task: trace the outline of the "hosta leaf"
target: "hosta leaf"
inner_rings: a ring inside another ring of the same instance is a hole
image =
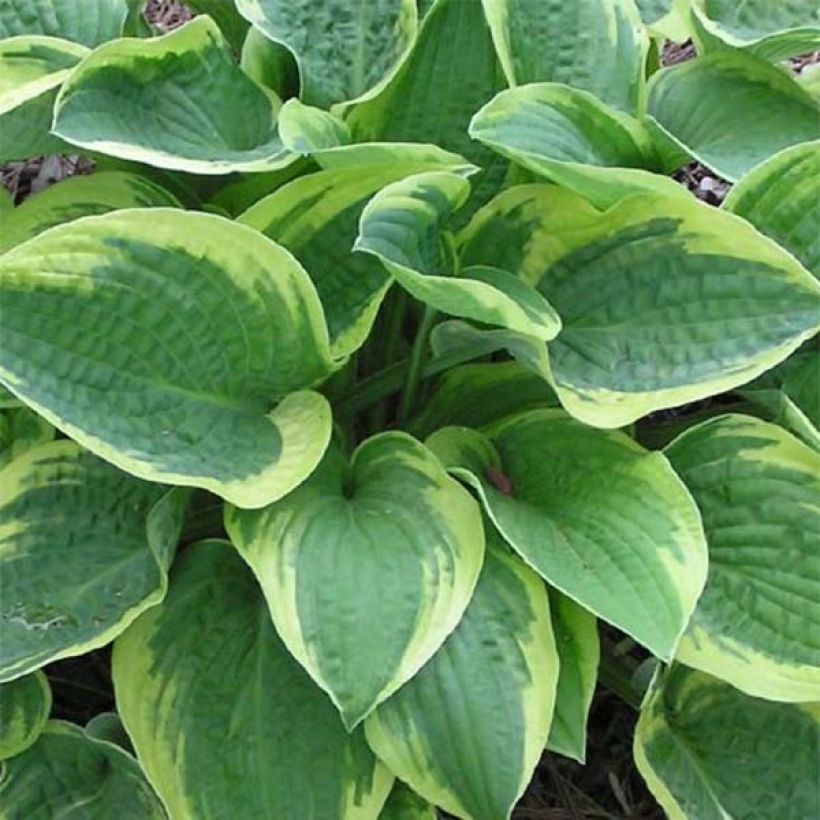
[[[172,559],[181,523],[185,495],[180,491],[136,480],[79,448],[75,443],[62,439],[29,450],[0,470],[0,542],[3,551],[0,566],[0,681],[12,679],[60,658],[72,657],[109,643],[145,609],[159,602],[165,594],[167,569]]]
[[[672,194],[685,193],[673,180],[641,169],[656,167],[657,162],[649,136],[640,124],[629,116],[608,108],[591,94],[563,85],[542,83],[518,87],[502,92],[476,114],[468,127],[471,136],[534,172],[577,192],[601,209],[611,206],[628,194],[645,190]]]
[[[225,521],[231,538],[258,578],[280,635],[291,652],[337,705],[348,728],[353,727],[426,664],[459,621],[472,595],[482,563],[484,540],[480,509],[466,491],[444,471],[432,452],[404,433],[386,433],[367,440],[356,451],[350,463],[333,448],[313,475],[295,492],[260,512],[229,510]]]
[[[65,83],[56,102],[54,133],[72,144],[102,153],[159,167],[201,174],[224,174],[234,171],[264,171],[285,165],[294,159],[283,147],[275,128],[275,103],[232,60],[228,47],[215,23],[207,15],[195,19],[170,34],[152,40],[122,39],[98,48],[78,66]]]
[[[244,72],[259,84],[272,90],[282,99],[287,99],[299,94],[299,72],[293,54],[284,46],[267,38],[259,29],[249,27],[242,46],[240,64]]]
[[[450,275],[452,250],[441,236],[448,219],[468,198],[470,186],[462,176],[443,172],[431,172],[413,176],[385,187],[368,204],[363,211],[354,250],[370,254],[382,261],[389,272],[415,297],[438,309],[450,314],[504,327],[542,339],[554,338],[560,327],[560,320],[550,305],[533,289],[516,277],[503,270],[480,267],[463,270],[458,277]]]
[[[629,198],[601,215],[568,192],[545,186],[526,186],[508,190],[478,214],[461,239],[463,264],[491,264],[516,272],[537,287],[562,316],[563,332],[548,344],[553,381],[563,406],[584,422],[603,427],[623,426],[654,410],[678,405],[735,388],[782,361],[804,341],[816,333],[820,319],[820,286],[794,259],[739,218],[685,198],[646,194]]]
[[[175,565],[170,592],[164,603],[145,614],[114,646],[113,673],[118,706],[141,763],[173,818],[195,817],[199,820],[233,817],[251,818],[367,820],[377,815],[391,787],[392,778],[368,750],[361,729],[348,735],[333,706],[286,650],[276,634],[264,600],[251,574],[228,543],[211,541],[188,548]]]
[[[0,414],[0,466],[3,466],[26,451],[36,446],[53,440],[56,432],[54,427],[27,407],[22,406],[9,408]]]
[[[545,588],[535,574],[497,543],[498,535],[488,532],[491,542],[475,594],[460,624],[431,661],[365,722],[366,740],[393,772],[426,799],[458,817],[491,820],[506,818],[528,783],[546,741],[553,710],[558,665]]]
[[[820,710],[817,705],[780,704],[749,697],[720,680],[676,665],[664,676],[644,704],[636,731],[634,749],[637,765],[650,788],[670,818],[698,820],[740,820],[744,818],[775,818],[782,820],[800,820],[814,816],[820,797],[820,780],[817,776],[817,738],[820,731]]]
[[[315,107],[306,105],[296,98],[287,101],[280,111],[278,124],[281,138],[285,146],[289,151],[306,155],[343,146],[350,142],[351,137],[348,127],[343,120],[331,113]]]
[[[335,356],[344,356],[358,348],[367,338],[391,279],[378,260],[367,255],[350,253],[357,236],[359,219],[366,202],[383,187],[399,179],[429,168],[456,169],[464,166],[464,160],[443,152],[440,157],[433,150],[427,158],[416,147],[403,153],[400,146],[371,146],[373,163],[327,170],[297,179],[257,203],[240,217],[239,221],[264,233],[290,250],[306,268],[316,287],[325,310]],[[364,155],[365,146],[361,145],[356,153]]]
[[[451,471],[475,488],[503,537],[542,577],[597,615],[622,629],[663,658],[670,658],[705,584],[707,567],[707,548],[696,504],[663,455],[648,452],[621,432],[595,430],[569,418],[561,410],[540,409],[507,419],[492,427],[490,436],[463,428],[446,428],[430,437],[429,444]]]
[[[820,135],[820,104],[781,68],[737,51],[722,51],[668,68],[654,75],[649,85],[648,112],[666,134],[693,156],[728,180],[736,181],[757,165],[792,145],[818,139]]]
[[[95,215],[118,209],[156,206],[181,207],[175,197],[151,181],[130,173],[110,171],[97,173],[91,176],[80,176],[69,178],[29,198],[3,218],[3,230],[0,234],[0,254],[54,226],[85,216]]]
[[[584,763],[586,751],[586,727],[589,710],[596,686],[600,651],[596,620],[592,614],[569,598],[555,591],[550,591],[550,598],[552,622],[559,659],[560,671],[556,695],[555,712],[546,748]]]
[[[442,376],[437,390],[425,403],[424,409],[413,422],[412,429],[418,436],[427,436],[442,427],[453,425],[479,428],[518,412],[541,406],[557,406],[557,398],[544,379],[515,362],[492,363],[469,364],[448,370]]]
[[[721,677],[749,694],[781,701],[820,700],[820,556],[817,549],[817,535],[820,530],[820,455],[775,425],[744,416],[722,416],[689,430],[667,447],[666,452],[701,508],[709,546],[709,579],[677,656],[682,662]]]
[[[643,85],[644,65],[648,48],[648,39],[632,0],[576,0],[570,3],[539,0],[482,0],[502,66],[511,86],[540,82],[562,83],[591,93],[601,100],[621,110],[636,111]]]
[[[50,134],[53,107],[58,89],[74,66],[88,53],[86,47],[50,37],[33,35],[16,37],[0,41],[0,162],[25,159],[41,153],[58,152],[66,147],[63,142]]]
[[[820,224],[820,141],[792,147],[776,155],[750,172],[731,191],[724,204],[725,208],[741,216],[798,258],[815,277],[820,279],[820,233],[817,229]]]
[[[300,69],[301,85],[301,99],[310,104],[328,107],[332,104],[372,95],[395,71],[404,53],[415,37],[417,12],[414,0],[314,0],[235,0],[240,13],[272,40],[285,46],[294,54]]]
[[[217,24],[225,38],[229,42],[236,53],[240,52],[250,27],[248,23],[239,13],[234,2],[222,0],[186,0],[185,5],[198,13],[209,15]]]
[[[128,753],[133,755],[133,748],[118,713],[113,712],[105,712],[97,715],[88,722],[84,730],[87,736],[99,740],[103,740],[118,746]]]
[[[115,745],[89,737],[82,729],[71,724],[56,721],[48,723],[36,743],[21,754],[6,761],[4,775],[0,783],[0,814],[4,819],[33,818],[81,817],[88,820],[107,820],[115,816],[123,820],[166,820],[166,815],[160,802],[134,759]]]
[[[22,35],[43,35],[60,38],[84,45],[92,48],[119,36],[123,29],[128,11],[126,0],[59,0],[0,0],[0,40]]]
[[[820,47],[820,12],[816,0],[745,0],[739,3],[734,0],[693,0],[691,7],[696,37],[701,47],[713,48],[722,46],[743,49],[768,60],[780,60],[812,51]]]
[[[140,209],[89,217],[52,229],[0,257],[0,352],[0,377],[43,416],[91,450],[140,478],[208,489],[241,506],[263,506],[299,484],[320,460],[330,436],[330,410],[324,397],[305,389],[326,375],[331,367],[326,329],[320,303],[306,273],[289,253],[253,230],[216,216],[165,209]]]
[[[438,815],[434,807],[414,792],[402,782],[396,780],[387,801],[379,816],[379,820],[437,820]]]
[[[424,19],[414,46],[391,81],[373,98],[352,108],[346,120],[356,141],[420,142],[434,144],[463,156],[483,169],[473,188],[473,201],[479,203],[488,200],[503,182],[508,163],[470,138],[466,130],[472,115],[506,85],[480,0],[436,0]]]
[[[4,760],[22,752],[33,744],[41,733],[48,719],[52,701],[51,692],[48,682],[44,674],[39,670],[31,674],[0,684],[0,760]]]

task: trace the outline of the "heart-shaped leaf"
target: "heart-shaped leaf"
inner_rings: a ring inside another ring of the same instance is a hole
[[[126,0],[40,0],[0,0],[0,40],[22,35],[44,35],[74,42],[92,48],[121,35],[128,11]]]
[[[31,674],[0,684],[0,761],[22,753],[36,741],[45,726],[51,709],[52,699],[50,686],[44,674],[39,670]]]
[[[816,704],[796,705],[770,702],[749,697],[728,684],[707,675],[676,665],[663,676],[643,705],[636,730],[634,748],[636,763],[648,786],[669,817],[703,820],[740,820],[744,818],[806,818],[814,816],[820,797],[820,781],[817,776],[817,738],[820,731],[820,709]]]
[[[27,199],[3,218],[3,230],[0,234],[0,254],[52,227],[86,216],[96,215],[119,209],[147,207],[181,207],[177,199],[158,185],[149,180],[131,173],[115,171],[102,171],[90,176],[71,177]]]
[[[301,99],[310,104],[326,107],[336,103],[370,97],[390,79],[415,36],[417,19],[415,0],[286,0],[235,0],[240,13],[271,40],[287,47],[296,56],[301,78]]]
[[[531,287],[507,271],[478,266],[461,271],[459,276],[452,276],[452,248],[443,235],[448,218],[469,198],[469,183],[459,175],[443,172],[431,172],[415,175],[385,187],[368,203],[362,214],[354,249],[374,256],[382,261],[387,269],[411,295],[439,310],[485,323],[498,325],[541,339],[553,338],[560,328],[560,320],[550,305]]]
[[[201,16],[166,36],[150,40],[122,39],[97,48],[72,73],[63,86],[55,106],[54,133],[70,143],[86,149],[163,168],[202,174],[225,174],[236,171],[264,171],[288,164],[295,157],[284,149],[276,131],[274,101],[235,64],[223,36],[210,17]]]
[[[649,41],[634,4],[629,0],[576,0],[570,3],[552,3],[541,0],[482,0],[499,57],[510,86],[539,82],[555,82],[590,92],[604,102],[621,110],[633,112],[637,109],[644,80],[644,68]]]
[[[289,253],[257,232],[218,216],[165,209],[142,209],[108,213],[59,226],[0,256],[0,378],[57,427],[97,454],[143,479],[208,489],[241,506],[263,506],[298,485],[319,462],[331,435],[330,409],[324,397],[307,390],[332,370],[326,327],[319,299],[305,271]]]
[[[276,634],[264,600],[249,570],[228,543],[211,541],[189,547],[175,564],[170,592],[165,601],[141,617],[114,646],[113,675],[118,707],[142,766],[162,798],[171,817],[219,820],[230,817],[302,820],[309,817],[360,820],[377,816],[390,790],[393,778],[368,749],[361,729],[348,735],[334,708],[287,651]]]
[[[278,631],[288,648],[336,704],[350,729],[417,672],[455,628],[469,602],[481,567],[484,545],[480,508],[421,443],[402,433],[386,433],[369,439],[357,449],[350,463],[333,448],[313,476],[287,497],[259,512],[229,510],[225,521],[231,538],[260,581]]]
[[[608,108],[590,93],[563,85],[542,83],[518,87],[503,91],[477,113],[470,123],[469,131],[471,136],[532,171],[580,194],[599,208],[609,207],[636,190],[686,196],[686,190],[670,179],[643,169],[656,169],[660,160],[644,127],[630,116]]]
[[[676,655],[684,663],[723,678],[749,694],[781,701],[820,701],[820,556],[816,547],[820,525],[820,455],[775,425],[744,416],[725,416],[705,422],[683,434],[665,449],[671,462],[696,499],[702,513],[709,546],[709,575],[706,588]]]
[[[25,159],[38,154],[59,152],[65,148],[65,143],[50,134],[53,107],[59,88],[73,67],[89,52],[84,46],[50,37],[31,35],[0,40],[0,162]]]
[[[690,402],[740,386],[782,361],[820,328],[820,285],[795,259],[738,217],[686,198],[645,194],[629,198],[602,214],[569,191],[534,185],[510,189],[479,212],[460,238],[463,264],[489,264],[513,271],[536,287],[558,311],[564,328],[548,347],[553,384],[565,409],[586,423],[604,427],[624,426],[652,411]]]
[[[144,610],[162,600],[166,589],[166,574],[176,548],[186,493],[138,481],[79,448],[74,442],[61,440],[30,449],[0,470],[0,589],[0,681],[12,679],[60,658],[73,657],[109,643]]]
[[[703,589],[707,570],[707,546],[695,503],[662,454],[647,452],[623,433],[594,430],[556,410],[542,409],[516,416],[491,427],[489,436],[464,428],[446,428],[430,437],[429,444],[453,473],[475,488],[503,537],[542,577],[597,615],[624,630],[661,657],[670,658]]]
[[[725,200],[724,207],[742,217],[797,257],[816,278],[820,279],[820,231],[816,230],[820,222],[820,140],[792,147],[779,153],[742,178]]]
[[[790,146],[820,138],[820,104],[790,76],[780,68],[739,51],[721,51],[659,71],[649,83],[648,112],[665,134],[700,161],[728,180],[735,182],[757,165]]]
[[[460,624],[430,662],[411,680],[369,717],[364,725],[369,744],[394,773],[426,799],[460,818],[506,818],[523,792],[542,753],[551,722],[558,672],[558,659],[553,638],[546,591],[541,580],[500,544],[490,525],[488,551],[475,594]]]
[[[117,817],[121,820],[167,820],[161,803],[134,759],[115,745],[92,738],[78,727],[68,723],[55,721],[48,723],[37,741],[24,752],[4,762],[4,776],[0,782],[0,804],[8,818],[69,817],[101,818]]]

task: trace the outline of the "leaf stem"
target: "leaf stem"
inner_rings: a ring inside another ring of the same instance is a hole
[[[422,375],[422,369],[428,350],[430,333],[438,315],[436,310],[426,305],[425,310],[414,341],[405,387],[401,397],[397,419],[400,426],[404,425],[412,412]]]
[[[631,672],[621,660],[605,651],[601,653],[598,676],[601,684],[610,690],[635,710],[639,710],[642,702],[642,696],[633,684]]]

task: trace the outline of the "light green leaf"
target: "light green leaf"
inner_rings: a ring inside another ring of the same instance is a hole
[[[123,820],[167,820],[160,802],[134,759],[115,745],[94,739],[72,724],[54,721],[48,723],[36,743],[21,754],[6,761],[4,776],[0,783],[0,817],[4,820],[20,820],[27,818],[81,817],[85,820],[110,820],[113,816]]]
[[[815,0],[743,0],[691,0],[691,12],[695,36],[700,49],[729,48],[742,49],[764,59],[775,61],[807,53],[820,48],[820,8]]]
[[[207,16],[196,18],[170,34],[150,40],[122,39],[98,48],[75,69],[65,83],[56,102],[53,132],[72,144],[90,150],[159,167],[201,174],[224,174],[236,171],[264,171],[284,166],[295,158],[285,150],[276,131],[274,101],[233,62],[228,47],[215,23]]]
[[[407,142],[402,143],[376,142],[374,143],[359,143],[324,149],[316,151],[313,156],[318,165],[327,170],[347,168],[379,168],[398,164],[418,167],[419,171],[430,169],[447,170],[466,177],[475,173],[479,169],[458,155],[432,144]]]
[[[820,732],[820,710],[817,706],[774,703],[746,696],[728,684],[682,666],[675,666],[664,676],[643,705],[636,731],[634,749],[636,762],[649,787],[671,820],[741,820],[747,818],[777,818],[781,820],[804,820],[815,815],[820,799],[820,780],[817,776],[817,739]]]
[[[170,592],[164,603],[145,614],[114,646],[113,674],[118,706],[141,763],[173,818],[219,819],[246,818],[367,820],[378,815],[394,779],[368,749],[361,729],[348,735],[331,703],[293,659],[276,634],[260,590],[237,554],[227,543],[211,541],[189,547],[175,564]]]
[[[7,188],[0,184],[0,213],[8,212],[14,209],[14,200],[11,193],[8,188]]]
[[[279,119],[279,129],[281,138],[286,148],[293,153],[307,155],[343,146],[350,142],[350,132],[345,122],[329,112],[306,105],[294,97],[285,103],[280,112]]]
[[[200,14],[209,15],[217,24],[226,39],[236,53],[240,52],[250,27],[248,23],[238,12],[234,2],[223,0],[185,0],[185,5]]]
[[[311,473],[325,450],[331,431],[330,409],[324,397],[306,389],[327,375],[331,368],[327,331],[318,297],[306,273],[288,252],[250,228],[213,215],[155,208],[114,212],[61,225],[0,256],[0,325],[1,379],[41,415],[98,455],[144,479],[211,490],[239,506],[260,507],[287,493]],[[34,310],[43,320],[31,321]]]
[[[84,46],[46,36],[20,36],[0,41],[0,162],[26,159],[41,153],[58,152],[66,147],[64,143],[50,134],[53,105],[59,88],[73,67],[89,52]]]
[[[579,193],[599,208],[611,207],[626,195],[640,191],[685,195],[685,189],[670,179],[642,169],[654,169],[659,164],[649,135],[637,120],[607,107],[591,94],[565,85],[539,83],[510,89],[502,92],[478,112],[470,123],[469,132],[472,137],[532,171]]]
[[[557,405],[557,398],[544,379],[515,362],[468,364],[447,370],[442,376],[436,391],[425,403],[423,410],[411,425],[413,433],[423,438],[442,427],[452,425],[479,428],[518,412],[540,407]]]
[[[651,33],[680,44],[690,37],[689,6],[691,0],[636,0],[636,5],[643,21]]]
[[[707,547],[698,511],[692,498],[663,455],[649,452],[620,432],[594,430],[556,410],[540,408],[498,423],[486,435],[464,428],[446,428],[430,437],[428,444],[450,470],[477,490],[487,511],[507,542],[546,580],[598,616],[625,631],[662,658],[670,658],[703,589],[707,571]]]
[[[817,536],[820,531],[820,455],[775,425],[745,416],[725,416],[707,421],[683,434],[665,449],[671,462],[694,496],[702,513],[709,546],[709,576],[706,588],[676,655],[683,663],[716,675],[751,695],[784,701],[820,701],[820,556],[817,549]]]
[[[285,46],[270,40],[259,30],[253,27],[249,27],[242,47],[240,64],[244,72],[260,85],[268,88],[283,100],[297,95],[299,90],[299,74],[297,65],[293,55]]]
[[[482,0],[499,57],[510,86],[541,82],[560,83],[589,92],[604,102],[624,111],[635,112],[638,107],[644,82],[644,69],[648,47],[648,37],[632,0],[576,0],[570,3],[545,2],[541,0]]]
[[[394,77],[377,96],[352,108],[347,115],[347,121],[356,142],[418,142],[434,144],[463,156],[483,169],[474,184],[471,204],[481,204],[491,198],[503,183],[509,163],[469,137],[467,130],[472,115],[506,85],[480,0],[436,0],[424,18],[416,42]]]
[[[129,754],[133,754],[133,747],[117,712],[103,712],[92,718],[86,725],[84,731],[89,737],[117,745]]]
[[[106,171],[87,176],[77,176],[66,179],[25,200],[21,205],[3,217],[3,230],[0,234],[0,254],[52,227],[86,216],[101,214],[112,210],[155,206],[182,207],[175,197],[151,181],[131,173],[115,171]]]
[[[55,0],[0,0],[0,40],[23,35],[44,35],[78,43],[92,48],[117,37],[122,33],[128,11],[126,0]]]
[[[731,191],[724,204],[725,208],[741,216],[798,258],[815,277],[820,279],[820,169],[820,140],[784,150],[756,168],[742,179]]]
[[[289,496],[259,512],[228,509],[226,525],[232,540],[259,580],[278,631],[289,650],[333,700],[349,730],[413,676],[428,661],[459,622],[476,585],[483,558],[484,540],[480,508],[465,490],[445,472],[433,454],[411,437],[399,432],[378,435],[361,444],[349,462],[334,447],[312,476]]]
[[[364,723],[369,744],[394,773],[422,796],[457,817],[487,820],[507,817],[528,783],[546,742],[552,716],[558,672],[558,660],[551,628],[546,590],[538,577],[504,549],[490,526],[488,536],[491,540],[476,591],[462,621],[431,661]]]
[[[430,172],[413,176],[385,187],[368,203],[362,214],[354,249],[374,256],[383,262],[386,268],[411,295],[437,309],[453,315],[503,327],[542,339],[554,338],[560,327],[560,320],[550,305],[533,289],[504,270],[477,267],[461,271],[459,276],[451,276],[452,248],[442,234],[451,214],[467,201],[470,184],[460,175],[443,172]]]
[[[287,47],[296,56],[301,78],[301,99],[308,103],[328,108],[331,104],[372,97],[394,74],[403,56],[413,41],[416,30],[417,14],[414,0],[266,0],[235,0],[239,12],[270,39]]]
[[[478,213],[461,238],[463,264],[490,264],[516,273],[535,286],[558,311],[564,328],[548,345],[552,379],[564,408],[586,423],[604,427],[621,427],[655,410],[676,406],[735,388],[777,364],[817,332],[820,321],[820,284],[791,256],[739,218],[689,199],[646,194],[629,198],[601,215],[569,192],[547,186],[524,186],[507,191]]]
[[[685,150],[727,180],[737,181],[754,167],[790,146],[820,138],[820,104],[782,69],[738,51],[720,51],[661,71],[654,75],[649,85],[648,112],[662,130]]]
[[[44,419],[25,406],[11,407],[0,413],[0,468],[29,449],[52,440],[56,432],[53,426]]]
[[[551,615],[560,668],[554,716],[547,745],[548,749],[572,758],[583,764],[586,756],[586,727],[589,710],[596,687],[600,651],[596,620],[592,614],[569,598],[556,591],[550,590]]]
[[[37,739],[45,726],[51,709],[52,699],[50,687],[44,674],[39,670],[31,674],[0,684],[0,761],[17,755],[29,748]]]
[[[31,449],[0,470],[0,587],[4,591],[0,603],[0,681],[18,677],[57,659],[76,656],[109,643],[143,611],[163,599],[166,588],[166,574],[175,550],[187,494],[136,480],[80,449],[74,442],[59,440]]]
[[[406,784],[396,780],[387,801],[379,816],[379,820],[437,820],[438,815],[434,807],[410,789]]]
[[[301,177],[261,200],[238,218],[240,222],[260,231],[292,252],[308,271],[321,299],[327,319],[334,355],[338,357],[349,355],[367,339],[391,279],[379,261],[368,255],[350,253],[357,235],[360,216],[368,200],[382,188],[390,183],[429,168],[458,169],[466,166],[462,158],[442,152],[429,151],[429,157],[421,150],[402,150],[402,146],[368,146],[355,146],[363,162]],[[371,157],[373,164],[366,163],[367,156]]]

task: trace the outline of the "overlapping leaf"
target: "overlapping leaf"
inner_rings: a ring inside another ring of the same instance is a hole
[[[724,207],[744,218],[799,259],[807,269],[820,279],[820,233],[817,229],[820,224],[820,140],[795,146],[781,152],[746,175],[732,190],[724,203]]]
[[[639,191],[658,192],[670,195],[683,194],[683,189],[670,179],[644,169],[657,168],[660,162],[648,133],[640,123],[629,116],[608,108],[590,93],[564,85],[541,83],[514,88],[502,92],[476,114],[469,126],[469,135],[532,171],[579,193],[598,207],[605,208],[615,204],[626,195]]]
[[[37,154],[61,151],[66,145],[50,133],[53,106],[58,90],[70,71],[89,51],[84,46],[47,36],[29,35],[0,40],[0,161],[21,160]]]
[[[294,158],[283,147],[276,130],[274,101],[232,61],[229,49],[215,23],[204,15],[169,34],[152,40],[118,40],[96,49],[72,73],[62,89],[56,103],[54,133],[76,146],[145,164],[199,174],[224,174],[234,171],[262,171],[283,166]]]
[[[44,0],[0,0],[0,40],[23,35],[42,35],[64,39],[92,48],[121,35],[128,11],[127,0]]]
[[[331,370],[327,330],[318,297],[306,273],[287,251],[246,227],[216,216],[163,209],[136,209],[90,217],[54,228],[0,256],[2,380],[50,421],[97,454],[143,479],[207,488],[241,506],[263,506],[299,484],[320,460],[330,436],[330,410],[325,398],[307,389]]]
[[[49,715],[52,701],[51,690],[45,675],[39,670],[31,674],[0,684],[0,761],[21,753],[33,744],[42,732]]]
[[[556,309],[564,324],[560,335],[548,344],[552,380],[562,403],[574,416],[596,426],[615,427],[627,424],[653,410],[682,404],[737,387],[777,364],[817,332],[820,321],[820,285],[791,256],[736,217],[684,198],[645,194],[628,198],[602,215],[570,193],[546,186],[524,186],[507,191],[480,212],[461,238],[463,263],[494,265],[516,273],[534,285]]]
[[[29,198],[3,218],[3,229],[0,235],[0,254],[52,227],[86,216],[96,215],[119,209],[147,207],[181,207],[175,197],[151,181],[131,173],[115,171],[101,171],[89,177],[80,176],[67,179]]]
[[[799,820],[813,815],[820,800],[820,781],[817,777],[817,739],[820,728],[820,711],[816,704],[799,705],[776,703],[749,697],[728,684],[701,673],[676,665],[663,677],[643,706],[636,731],[634,748],[637,765],[653,793],[669,817],[703,820],[736,820],[753,817]]]
[[[632,635],[659,656],[670,659],[706,581],[706,543],[695,503],[663,455],[646,451],[622,433],[598,431],[578,423],[557,410],[542,409],[515,416],[491,427],[489,436],[464,428],[446,428],[429,438],[429,444],[453,473],[477,489],[488,513],[508,543],[545,579],[593,612]]]
[[[101,820],[115,816],[124,820],[167,820],[162,805],[134,759],[115,745],[94,739],[72,724],[57,721],[48,723],[37,741],[24,752],[4,762],[4,776],[0,782],[0,811],[3,817],[12,820],[23,818],[79,816],[78,811],[91,820]]]
[[[0,680],[10,680],[60,658],[75,656],[110,642],[144,610],[156,603],[165,595],[167,570],[173,557],[185,498],[181,491],[141,482],[119,471],[66,440],[44,444],[22,454],[0,470],[0,586],[3,592],[0,602]]]
[[[283,820],[303,820],[307,817],[358,820],[376,817],[390,790],[392,777],[368,749],[361,729],[349,735],[329,700],[293,659],[276,634],[264,600],[249,570],[228,543],[204,542],[188,548],[175,565],[170,593],[164,603],[145,614],[115,645],[113,667],[117,704],[140,761],[172,817],[195,817],[202,820],[230,817],[274,817]]]
[[[479,506],[444,470],[430,451],[404,433],[388,433],[368,439],[355,453],[350,464],[333,448],[315,473],[288,497],[259,512],[230,510],[226,522],[231,538],[260,581],[274,621],[287,647],[338,706],[346,725],[351,729],[425,664],[459,622],[472,594],[483,561],[484,537]]]
[[[509,84],[513,86],[539,82],[556,82],[592,93],[599,99],[621,110],[635,112],[641,95],[648,39],[632,0],[577,0],[571,3],[553,3],[542,0],[482,0],[499,57]]]
[[[820,556],[817,549],[817,534],[820,530],[820,455],[774,425],[744,416],[725,416],[704,423],[684,433],[666,449],[671,462],[693,494],[701,510],[709,545],[709,580],[677,655],[682,662],[720,677],[752,695],[783,701],[820,701]]]
[[[236,0],[237,7],[243,16],[272,40],[287,47],[296,57],[301,77],[301,99],[310,104],[328,107],[332,104],[370,96],[391,77],[415,36],[417,14],[414,0],[264,0]]]
[[[820,138],[820,103],[782,69],[739,51],[721,51],[663,70],[654,76],[649,85],[648,112],[666,134],[693,156],[728,180],[736,181],[753,168],[788,147]]]
[[[553,711],[558,665],[545,588],[538,577],[500,545],[490,526],[488,551],[476,591],[461,623],[430,662],[365,722],[367,740],[376,753],[398,777],[431,802],[460,818],[506,818],[527,785],[545,745]]]
[[[551,339],[559,332],[560,320],[553,309],[541,295],[524,282],[504,270],[480,266],[465,269],[453,276],[453,250],[444,233],[449,217],[469,198],[469,184],[463,177],[451,173],[432,172],[409,177],[385,187],[368,203],[363,212],[354,249],[374,256],[383,262],[388,271],[414,296],[435,308],[450,314],[504,327],[541,339]]]

